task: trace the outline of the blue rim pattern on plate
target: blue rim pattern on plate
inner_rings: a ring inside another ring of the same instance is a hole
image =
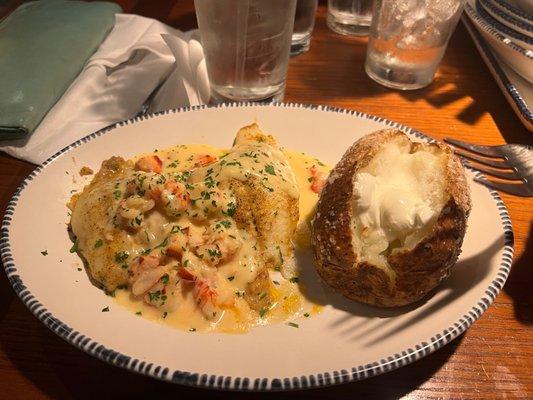
[[[510,81],[505,73],[500,66],[498,61],[494,56],[490,48],[480,34],[468,19],[468,17],[463,17],[463,22],[467,27],[468,31],[474,36],[478,45],[481,49],[486,57],[492,68],[505,87],[506,92],[510,95],[513,101],[523,118],[531,125],[533,125],[533,111],[528,106],[514,85]]]
[[[533,25],[520,20],[508,14],[493,4],[492,4],[490,0],[479,0],[480,5],[487,10],[487,13],[493,13],[499,17],[510,23],[512,26],[516,26],[533,34]],[[508,28],[512,30],[511,26]],[[519,34],[519,32],[515,32]]]
[[[528,44],[533,46],[533,39],[514,30],[506,26],[498,21],[489,14],[483,7],[479,0],[476,0],[476,10],[482,19],[489,25],[494,29],[501,32],[510,37]]]
[[[472,308],[450,327],[435,335],[425,342],[370,364],[355,366],[349,370],[345,369],[311,375],[288,378],[259,378],[252,380],[246,377],[217,376],[185,371],[171,371],[168,367],[154,365],[107,348],[73,329],[52,315],[32,294],[26,287],[17,272],[10,246],[9,227],[20,195],[24,189],[46,166],[65,153],[95,138],[111,132],[116,128],[165,114],[195,111],[208,108],[263,106],[290,108],[301,108],[346,114],[376,121],[401,130],[418,138],[433,142],[432,138],[401,124],[375,116],[356,111],[326,106],[291,103],[257,104],[251,103],[233,103],[214,106],[203,105],[169,110],[133,118],[102,129],[79,140],[61,150],[35,169],[21,184],[7,206],[0,232],[0,255],[9,281],[22,301],[35,316],[50,329],[66,341],[85,352],[107,363],[161,380],[196,387],[242,391],[277,391],[315,388],[360,380],[388,372],[411,363],[439,349],[461,334],[477,320],[494,300],[506,281],[511,268],[513,253],[513,232],[510,218],[503,202],[497,192],[489,190],[497,205],[502,223],[504,235],[504,247],[497,275],[485,291],[485,294]],[[480,173],[473,172],[476,176],[483,177]]]
[[[519,53],[528,58],[533,60],[533,52],[530,51],[517,44],[510,39],[502,35],[499,31],[495,29],[490,25],[482,18],[477,14],[476,10],[467,3],[465,6],[465,10],[469,17],[480,27],[488,33],[497,40],[511,49]]]
[[[526,20],[533,24],[533,16],[532,16],[524,11],[515,7],[504,0],[492,0],[495,2],[500,6],[508,11],[513,14],[517,15],[517,16]]]

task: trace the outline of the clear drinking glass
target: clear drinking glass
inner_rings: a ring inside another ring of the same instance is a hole
[[[301,54],[309,49],[312,33],[314,27],[316,10],[317,8],[318,0],[297,0],[297,1],[291,47],[291,55]]]
[[[295,12],[296,0],[194,0],[207,69],[213,96],[215,102],[234,101],[281,101],[284,95],[285,83]]]
[[[431,83],[445,51],[449,39],[454,30],[463,9],[464,0],[376,0],[375,3],[365,66],[366,73],[373,79],[384,86],[403,90],[416,89],[426,86]]]
[[[346,35],[363,36],[368,35],[372,17],[372,12],[373,0],[328,0],[327,19],[327,24],[330,29],[338,33]]]

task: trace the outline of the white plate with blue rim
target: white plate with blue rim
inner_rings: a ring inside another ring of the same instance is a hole
[[[531,18],[533,18],[533,3],[529,0],[506,0],[510,3],[517,6],[518,8]]]
[[[479,3],[487,14],[499,23],[516,32],[523,35],[528,38],[533,38],[533,22],[530,22],[518,17],[515,13],[511,12],[506,8],[502,8],[500,4],[508,4],[504,2],[497,3],[496,0],[479,0]]]
[[[513,41],[527,50],[533,53],[533,37],[529,34],[524,34],[517,30],[517,28],[521,28],[525,31],[528,27],[524,24],[516,25],[511,28],[509,25],[502,23],[489,12],[490,8],[483,5],[482,0],[476,0],[476,10],[478,14],[488,25]]]
[[[533,84],[528,81],[501,60],[500,55],[491,48],[488,43],[476,28],[468,17],[465,14],[462,18],[464,24],[473,40],[475,45],[501,90],[511,107],[522,123],[529,131],[533,131]]]
[[[62,150],[36,169],[23,183],[8,205],[1,229],[0,252],[7,276],[14,289],[32,313],[54,332],[76,347],[110,364],[166,381],[195,386],[236,390],[285,390],[316,387],[359,380],[404,366],[433,352],[458,336],[483,314],[503,286],[509,272],[513,253],[511,223],[505,207],[498,195],[473,181],[475,172],[467,172],[473,205],[460,258],[447,280],[418,306],[393,310],[384,310],[361,305],[329,292],[324,310],[316,316],[299,321],[299,328],[282,324],[258,327],[245,334],[202,333],[182,331],[144,319],[119,306],[101,290],[92,285],[85,273],[77,270],[81,263],[76,254],[70,253],[71,243],[66,227],[68,220],[66,205],[71,191],[79,189],[85,182],[73,178],[82,165],[98,169],[102,161],[114,155],[129,157],[152,149],[197,142],[229,147],[238,128],[256,120],[264,131],[274,134],[281,145],[314,155],[333,165],[353,142],[364,135],[381,128],[398,127],[416,140],[429,140],[425,136],[409,128],[381,118],[352,111],[294,104],[258,105],[234,105],[175,110],[133,119],[95,133]],[[299,266],[318,282],[311,260]]]
[[[465,12],[480,33],[490,46],[499,56],[505,63],[530,82],[533,82],[533,68],[531,68],[533,61],[533,51],[527,49],[522,46],[514,39],[496,29],[480,16],[479,11],[476,7],[476,0],[467,0],[465,7]]]
[[[529,12],[520,8],[517,1],[513,0],[490,0],[491,2],[510,17],[528,24],[533,25],[533,3],[531,3],[531,11]],[[529,0],[525,0],[524,3],[525,3]]]

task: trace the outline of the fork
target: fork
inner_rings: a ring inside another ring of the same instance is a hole
[[[452,145],[455,153],[463,158],[468,160],[465,164],[470,167],[489,176],[498,178],[509,182],[489,180],[482,177],[475,177],[474,180],[490,188],[518,196],[525,197],[533,197],[533,147],[524,145],[514,144],[495,146],[484,146],[469,143],[450,138],[445,138],[444,141]],[[470,161],[474,161],[476,165],[472,165]]]

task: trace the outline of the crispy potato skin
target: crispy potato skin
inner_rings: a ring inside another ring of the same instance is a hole
[[[327,284],[347,298],[371,305],[383,307],[397,307],[409,304],[419,300],[448,276],[451,268],[457,261],[466,229],[466,224],[470,209],[470,201],[469,190],[461,163],[447,146],[440,144],[433,144],[444,151],[448,159],[447,166],[446,191],[450,196],[437,220],[432,232],[411,250],[399,252],[392,252],[388,259],[391,270],[360,261],[352,244],[352,225],[353,213],[351,203],[353,191],[352,179],[354,174],[369,163],[378,152],[382,146],[403,133],[394,129],[387,129],[367,135],[352,145],[332,171],[317,206],[317,212],[312,224],[313,230],[312,241],[314,258],[318,274]]]

